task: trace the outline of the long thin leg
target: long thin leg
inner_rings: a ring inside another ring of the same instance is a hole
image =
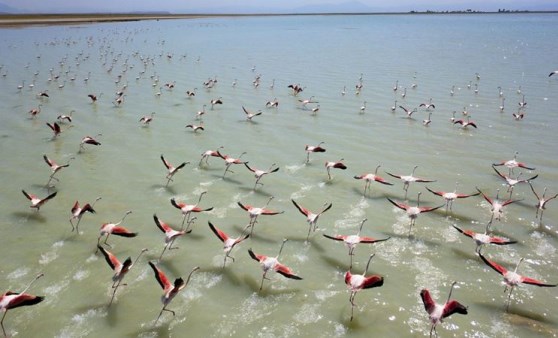
[[[4,337],[8,337],[7,336],[5,329],[3,325],[3,321],[7,313],[7,310],[6,310],[3,315],[1,320],[0,323],[1,326],[3,331]]]

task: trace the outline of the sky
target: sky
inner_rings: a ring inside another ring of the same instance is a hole
[[[315,9],[322,9],[329,11],[348,9],[359,11],[383,11],[390,12],[414,10],[418,11],[433,10],[439,11],[446,10],[459,10],[470,9],[484,11],[496,11],[501,8],[516,10],[558,10],[558,1],[554,0],[392,0],[388,1],[384,0],[156,0],[103,0],[87,1],[65,0],[0,0],[1,4],[23,11],[44,13],[53,12],[121,12],[154,11],[161,11],[175,13],[207,12],[220,13],[282,12],[300,9],[310,10]]]

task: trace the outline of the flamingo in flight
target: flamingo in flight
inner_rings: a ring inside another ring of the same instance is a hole
[[[302,278],[293,273],[291,269],[285,265],[280,263],[278,259],[283,249],[285,243],[288,239],[284,239],[281,245],[278,255],[273,257],[255,254],[250,248],[248,251],[251,258],[259,262],[262,268],[263,272],[262,279],[259,290],[261,291],[265,279],[269,279],[266,276],[269,271],[274,271],[282,275],[287,278],[298,280],[302,280]]]
[[[386,241],[392,237],[388,237],[383,239],[377,239],[372,237],[364,236],[360,236],[363,226],[367,219],[364,219],[361,223],[358,231],[356,235],[339,235],[331,236],[323,233],[323,236],[332,240],[341,241],[345,243],[349,250],[350,263],[350,267],[352,267],[352,260],[354,255],[354,251],[356,247],[356,245],[360,243],[371,244],[379,242]]]
[[[514,186],[517,184],[522,183],[529,183],[533,180],[538,177],[538,174],[531,177],[532,178],[524,179],[519,179],[520,175],[521,177],[521,173],[520,173],[515,180],[511,177],[507,175],[501,173],[494,167],[492,167],[495,172],[503,179],[505,180],[508,186],[508,191],[510,194],[510,198],[512,194]]]
[[[277,164],[273,163],[268,170],[263,170],[255,168],[250,167],[247,162],[244,162],[244,164],[247,168],[249,170],[253,173],[254,173],[256,179],[253,190],[254,189],[255,190],[258,184],[263,185],[264,184],[259,182],[262,178],[265,175],[277,172],[279,169],[279,167],[273,168]]]
[[[412,118],[412,114],[418,111],[417,110],[416,108],[415,108],[411,110],[401,105],[399,105],[399,109],[400,108],[407,114],[407,118],[411,119]]]
[[[549,201],[554,199],[558,197],[558,193],[554,195],[547,198],[546,197],[547,187],[544,188],[542,196],[539,196],[535,190],[534,189],[531,183],[529,181],[529,184],[533,193],[537,199],[536,210],[536,218],[537,220],[538,218],[542,224],[542,219],[544,210],[546,209],[546,205]],[[539,214],[540,214],[540,218],[539,219]]]
[[[384,278],[379,275],[372,275],[366,276],[368,271],[369,265],[371,261],[375,254],[371,254],[369,258],[366,266],[365,271],[362,275],[352,274],[350,269],[345,273],[344,280],[351,293],[350,294],[349,300],[351,304],[351,316],[350,320],[353,321],[353,315],[355,304],[354,299],[358,291],[382,286],[384,282]]]
[[[517,271],[520,265],[524,258],[521,258],[513,271],[509,270],[493,261],[488,259],[479,253],[480,258],[490,267],[504,277],[504,282],[506,285],[504,292],[506,292],[509,286],[510,291],[508,295],[508,299],[506,309],[508,311],[511,300],[511,296],[514,288],[515,287],[522,283],[527,284],[533,285],[541,287],[554,287],[558,286],[558,284],[548,284],[539,280],[521,275]]]
[[[36,208],[38,212],[39,211],[41,206],[57,195],[57,192],[55,192],[42,199],[37,196],[36,195],[27,193],[25,190],[22,190],[22,193],[25,195],[27,199],[31,201],[31,205],[30,208]]]
[[[398,208],[399,208],[405,211],[410,220],[409,229],[409,235],[410,235],[412,227],[415,223],[417,218],[422,213],[434,211],[444,206],[445,205],[441,205],[436,207],[420,207],[420,197],[421,193],[419,191],[417,199],[417,206],[411,206],[407,204],[401,202],[397,202],[387,197],[388,201]]]
[[[197,130],[203,130],[201,131],[205,130],[203,124],[198,125],[194,124],[189,124],[184,127],[186,128],[190,128],[195,132],[199,131]]]
[[[98,96],[94,94],[88,94],[87,96],[90,98],[91,102],[91,103],[95,103],[102,95],[102,93],[98,95]]]
[[[488,235],[489,228],[488,223],[484,233],[478,233],[471,230],[464,230],[452,224],[455,229],[464,235],[471,238],[475,241],[476,245],[475,253],[481,253],[482,245],[487,244],[503,245],[514,244],[518,242],[501,237],[493,236]]]
[[[220,96],[218,99],[213,99],[210,101],[211,105],[211,110],[213,110],[215,105],[220,104],[218,105],[222,105],[223,104],[222,99]]]
[[[139,234],[130,231],[126,228],[119,225],[124,221],[124,219],[133,211],[127,211],[118,223],[106,223],[101,226],[100,230],[100,234],[98,238],[97,247],[99,247],[101,238],[106,235],[104,242],[105,245],[110,246],[107,242],[108,239],[111,234],[123,237],[135,237]]]
[[[514,159],[502,161],[501,162],[492,164],[492,166],[504,166],[508,168],[509,170],[509,174],[511,174],[514,168],[520,168],[532,171],[536,169],[534,167],[530,167],[526,164],[523,162],[518,162],[517,159],[517,155],[520,154],[516,151],[513,158]]]
[[[164,311],[171,312],[175,317],[175,311],[167,309],[168,305],[178,293],[187,286],[193,273],[199,269],[199,267],[194,267],[188,276],[186,282],[180,277],[175,279],[174,283],[171,283],[167,276],[152,262],[150,260],[149,264],[155,273],[155,277],[159,284],[162,288],[164,293],[161,299],[163,306],[154,324],[156,324]]]
[[[223,176],[223,179],[228,171],[235,173],[231,170],[230,171],[230,166],[234,164],[244,164],[247,162],[245,161],[241,161],[240,158],[247,152],[244,152],[240,154],[238,158],[234,158],[228,155],[222,155],[220,156],[225,162],[225,166],[226,166]]]
[[[139,121],[140,122],[145,126],[147,126],[153,121],[154,115],[157,113],[153,112],[149,115],[147,115],[140,118]]]
[[[74,111],[73,109],[72,111],[70,111],[69,115],[61,114],[57,116],[57,120],[61,123],[64,123],[64,121],[68,121],[66,122],[71,123],[73,118],[72,116]]]
[[[435,109],[435,105],[432,102],[432,98],[430,98],[428,103],[422,103],[418,106],[420,107],[424,107],[426,110]]]
[[[404,185],[403,184],[403,188],[405,192],[405,199],[407,199],[407,194],[410,183],[417,182],[422,183],[426,183],[435,182],[435,180],[432,180],[423,178],[415,177],[414,174],[416,170],[419,166],[415,165],[411,174],[409,175],[397,175],[386,171],[387,174],[391,176],[399,179],[403,181]]]
[[[347,169],[347,167],[342,161],[345,159],[341,159],[338,161],[327,161],[325,162],[325,166],[327,170],[328,178],[330,180],[332,179],[331,174],[330,172],[331,168],[335,168],[345,170]]]
[[[393,185],[393,183],[388,182],[383,178],[377,175],[378,170],[381,166],[382,165],[378,165],[375,170],[373,174],[372,173],[368,173],[354,176],[355,179],[363,180],[365,181],[364,194],[365,196],[367,190],[370,191],[370,186],[373,181],[386,185]]]
[[[26,293],[27,291],[32,285],[36,280],[44,276],[44,274],[42,273],[35,277],[25,289],[21,292],[7,291],[0,296],[0,311],[4,312],[4,313],[0,322],[3,331],[4,337],[8,337],[5,330],[3,323],[6,315],[9,310],[24,306],[28,306],[38,304],[44,300],[44,296],[37,296]]]
[[[275,99],[266,102],[265,106],[269,108],[274,107],[278,107],[279,103],[277,99],[278,98],[273,98]]]
[[[202,212],[209,211],[213,210],[213,207],[211,207],[203,209],[198,206],[201,201],[202,197],[207,193],[207,191],[203,191],[200,195],[197,203],[195,204],[177,203],[175,199],[176,198],[171,198],[171,203],[175,208],[180,209],[183,215],[182,227],[187,220],[188,224],[187,230],[189,229],[190,225],[190,221],[191,213],[193,212],[197,213]]]
[[[498,195],[499,197],[499,189],[497,190],[497,194],[495,199],[491,199],[480,190],[481,189],[476,188],[486,201],[490,204],[491,208],[491,218],[489,222],[490,225],[494,219],[499,220],[500,220],[503,213],[503,208],[508,205],[515,202],[519,201],[520,200],[515,200],[509,199],[504,201],[500,201]]]
[[[95,199],[95,201],[91,204],[87,203],[81,207],[78,200],[77,202],[77,199],[70,211],[71,215],[69,221],[71,223],[72,227],[72,233],[75,229],[78,234],[79,232],[79,224],[81,220],[81,219],[86,212],[92,213],[96,213],[96,212],[93,208],[93,207],[97,201],[101,199],[101,197],[99,197]],[[74,228],[73,220],[74,220],[77,219],[77,223]]]
[[[326,150],[326,149],[322,147],[322,144],[326,142],[321,141],[318,145],[314,146],[308,145],[305,146],[305,151],[307,152],[307,156],[306,163],[309,163],[310,158],[309,160],[310,153],[317,152],[325,152]]]
[[[163,255],[167,249],[169,250],[178,249],[178,247],[172,247],[172,245],[177,238],[191,232],[193,230],[184,230],[182,227],[180,230],[176,230],[171,227],[166,223],[159,219],[154,213],[153,218],[157,227],[165,234],[165,246],[159,258],[159,262],[161,260]]]
[[[110,252],[101,246],[98,246],[98,248],[102,253],[106,261],[111,268],[114,272],[112,279],[113,283],[112,288],[114,289],[109,306],[111,305],[114,299],[116,291],[120,285],[124,286],[128,284],[121,284],[122,280],[132,267],[138,260],[144,252],[149,250],[145,248],[143,248],[135,260],[136,261],[132,261],[131,257],[126,258],[125,262],[120,262],[115,255]]]
[[[90,136],[87,136],[83,137],[80,143],[80,151],[84,150],[84,146],[85,144],[89,144],[97,146],[101,145],[101,143],[97,140],[94,138]]]
[[[452,292],[454,287],[457,282],[454,281],[451,286],[447,301],[443,304],[440,304],[433,300],[428,289],[421,290],[420,295],[424,305],[426,312],[428,313],[431,324],[430,335],[431,337],[433,332],[437,337],[436,328],[436,324],[443,322],[443,319],[447,318],[453,314],[457,313],[465,315],[469,313],[467,307],[455,300],[450,300]]]
[[[446,210],[446,215],[448,211],[452,211],[453,202],[457,199],[468,198],[468,197],[477,196],[481,193],[480,192],[469,194],[457,193],[457,190],[458,182],[456,182],[455,188],[453,192],[436,191],[426,187],[427,190],[436,195],[440,196],[444,198],[446,202],[445,208]]]
[[[222,158],[223,156],[219,151],[219,149],[221,149],[225,147],[221,146],[216,150],[208,150],[201,154],[201,158],[199,162],[198,166],[201,166],[203,161],[205,160],[206,165],[209,165],[208,161],[209,157],[218,157]]]
[[[251,122],[253,118],[262,114],[261,110],[256,113],[250,111],[243,106],[242,107],[242,108],[246,116],[247,121],[249,121]]]
[[[255,224],[259,215],[274,215],[281,214],[285,211],[274,211],[266,208],[271,201],[275,197],[271,196],[263,207],[256,207],[238,202],[237,203],[241,208],[249,213],[250,218],[249,223],[244,230],[251,228],[250,235],[252,235]]]
[[[51,168],[52,172],[46,185],[48,187],[50,183],[53,179],[57,181],[59,181],[54,175],[64,168],[69,167],[71,159],[75,159],[73,157],[69,159],[67,163],[63,165],[61,165],[57,164],[54,160],[51,159],[45,154],[44,153],[43,158],[47,165]]]
[[[167,169],[168,172],[166,176],[167,182],[166,187],[171,182],[169,181],[173,181],[173,176],[181,169],[186,165],[190,163],[188,162],[183,162],[175,168],[170,162],[168,162],[164,157],[162,153],[160,157],[164,165]]]
[[[208,224],[213,233],[222,241],[224,245],[223,249],[225,253],[223,264],[223,268],[225,267],[227,258],[230,258],[234,263],[234,257],[230,256],[232,249],[237,245],[248,238],[251,235],[247,234],[245,235],[243,234],[235,238],[231,237],[223,231],[216,227],[208,220]]]
[[[475,122],[470,120],[470,118],[468,115],[466,121],[462,119],[456,120],[452,123],[455,124],[460,124],[464,130],[470,126],[476,128],[477,128],[477,126]]]
[[[46,122],[46,125],[52,130],[53,134],[52,140],[53,139],[55,139],[62,131],[60,125],[56,122],[52,123],[48,122]]]
[[[325,203],[322,209],[317,213],[315,213],[306,208],[305,208],[300,205],[293,199],[291,199],[292,202],[297,209],[305,216],[306,216],[308,224],[309,224],[309,228],[306,240],[308,241],[309,236],[311,232],[315,232],[317,228],[317,223],[319,218],[323,213],[327,211],[332,207],[332,203]]]

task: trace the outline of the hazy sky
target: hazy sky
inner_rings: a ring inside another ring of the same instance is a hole
[[[167,11],[177,13],[206,9],[216,11],[223,9],[228,12],[236,9],[241,12],[246,9],[271,10],[286,10],[308,5],[326,5],[330,6],[356,2],[356,0],[156,0],[101,0],[87,1],[65,0],[0,0],[0,4],[4,4],[18,9],[35,12],[88,11]],[[439,10],[470,9],[489,11],[501,8],[512,9],[543,10],[558,10],[558,1],[554,0],[387,0],[357,0],[372,10],[393,11],[427,10]]]

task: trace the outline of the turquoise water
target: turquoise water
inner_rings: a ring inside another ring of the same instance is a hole
[[[428,336],[431,327],[418,292],[427,287],[436,299],[445,301],[452,281],[459,282],[451,297],[468,306],[468,316],[453,315],[436,328],[440,336],[513,337],[558,335],[558,289],[521,285],[514,290],[508,312],[502,277],[475,256],[475,243],[451,226],[483,232],[491,216],[489,205],[479,196],[455,201],[452,214],[442,210],[419,215],[409,237],[409,218],[386,199],[405,201],[403,183],[385,173],[409,175],[417,165],[416,175],[436,182],[410,184],[407,203],[414,206],[421,191],[421,205],[438,206],[445,202],[425,189],[452,191],[474,193],[477,187],[491,197],[508,198],[506,183],[491,169],[491,164],[516,157],[537,170],[513,170],[523,178],[539,175],[531,184],[540,195],[547,186],[547,196],[558,193],[557,78],[547,75],[556,68],[557,15],[531,15],[363,16],[315,16],[197,19],[2,29],[0,55],[2,187],[0,198],[1,289],[19,291],[39,272],[46,274],[28,292],[47,297],[37,306],[10,310],[4,322],[8,335],[68,337],[131,336],[147,337],[218,336],[253,337],[308,337]],[[491,226],[495,234],[518,241],[515,245],[485,247],[482,254],[512,270],[522,256],[526,258],[518,272],[551,283],[558,283],[556,264],[558,201],[550,201],[541,224],[535,218],[536,200],[527,183],[515,186],[512,198],[521,200],[506,207],[502,219]],[[164,247],[164,236],[155,225],[152,214],[179,229],[183,215],[170,204],[170,199],[193,204],[206,191],[199,206],[214,209],[197,215],[192,232],[174,242],[180,249],[166,252],[159,265],[172,281],[199,266],[185,289],[168,305],[171,310],[154,323],[161,308],[162,291],[146,261],[158,259]],[[384,286],[357,293],[353,321],[343,274],[349,269],[348,248],[321,235],[355,234],[365,218],[361,235],[392,239],[377,244],[356,246],[352,273],[363,273],[369,255],[375,253],[368,273],[384,276]],[[108,249],[122,260],[149,248],[130,271],[109,308],[113,272],[95,248],[102,223],[118,222],[127,210],[133,211],[121,224],[140,234],[134,238],[110,236]],[[222,244],[208,228],[208,221],[235,237],[241,234],[250,217],[236,202],[262,207],[274,196],[268,207],[283,214],[259,217],[252,237],[235,248],[224,270]],[[259,292],[262,270],[246,251],[275,256],[284,238],[288,239],[279,259],[304,280],[293,280],[271,273]],[[198,167],[202,152],[222,146],[221,153],[248,161],[250,166],[267,170],[274,162],[281,170],[263,177],[263,185],[253,189],[255,178],[244,166],[234,164],[224,178],[225,163],[217,157]],[[308,224],[289,200],[293,199],[314,212],[331,202],[334,206],[320,217],[317,230],[306,243]],[[75,201],[94,202],[97,213],[83,216],[79,235],[71,231],[68,214]],[[372,184],[371,192],[363,196],[364,182],[352,178],[381,166],[378,173],[394,186]],[[44,153],[62,165],[71,159],[70,166],[57,173],[54,187],[45,187],[51,172],[41,157]],[[190,161],[167,187],[161,153],[173,164]],[[36,212],[20,190],[42,197],[57,190],[57,196]],[[54,139],[46,124],[73,110],[73,122],[61,125],[62,133]],[[460,119],[464,109],[479,127],[464,129],[450,122],[453,110]],[[99,135],[101,144],[79,151],[82,137]],[[332,169],[330,181],[323,163],[343,159],[347,170]],[[429,113],[418,105],[431,99],[435,105],[428,128],[421,123]],[[308,165],[304,146],[322,143],[327,152],[311,154]],[[247,123],[241,106],[264,113]],[[512,118],[524,96],[527,103],[522,121]],[[408,120],[402,109],[391,110],[395,103],[418,111]],[[287,86],[299,83],[305,90],[295,97]],[[155,111],[152,123],[146,127],[137,120]],[[203,122],[205,130],[194,132],[184,126]],[[123,103],[115,105],[116,93],[125,86]],[[277,98],[279,108],[266,108],[265,102]],[[204,89],[204,81],[217,78],[214,88]],[[210,100],[220,97],[224,103],[211,109]],[[28,112],[41,104],[41,112],[33,119]],[[195,116],[205,103],[206,112],[199,121]],[[303,107],[299,101],[312,97],[315,102]],[[86,95],[93,93],[101,97],[93,104]],[[359,94],[354,93],[360,77],[364,86]],[[36,94],[46,90],[50,98],[41,100]],[[189,99],[184,92],[195,89],[197,95]],[[260,75],[260,86],[252,85]],[[172,91],[163,84],[174,83]]]

